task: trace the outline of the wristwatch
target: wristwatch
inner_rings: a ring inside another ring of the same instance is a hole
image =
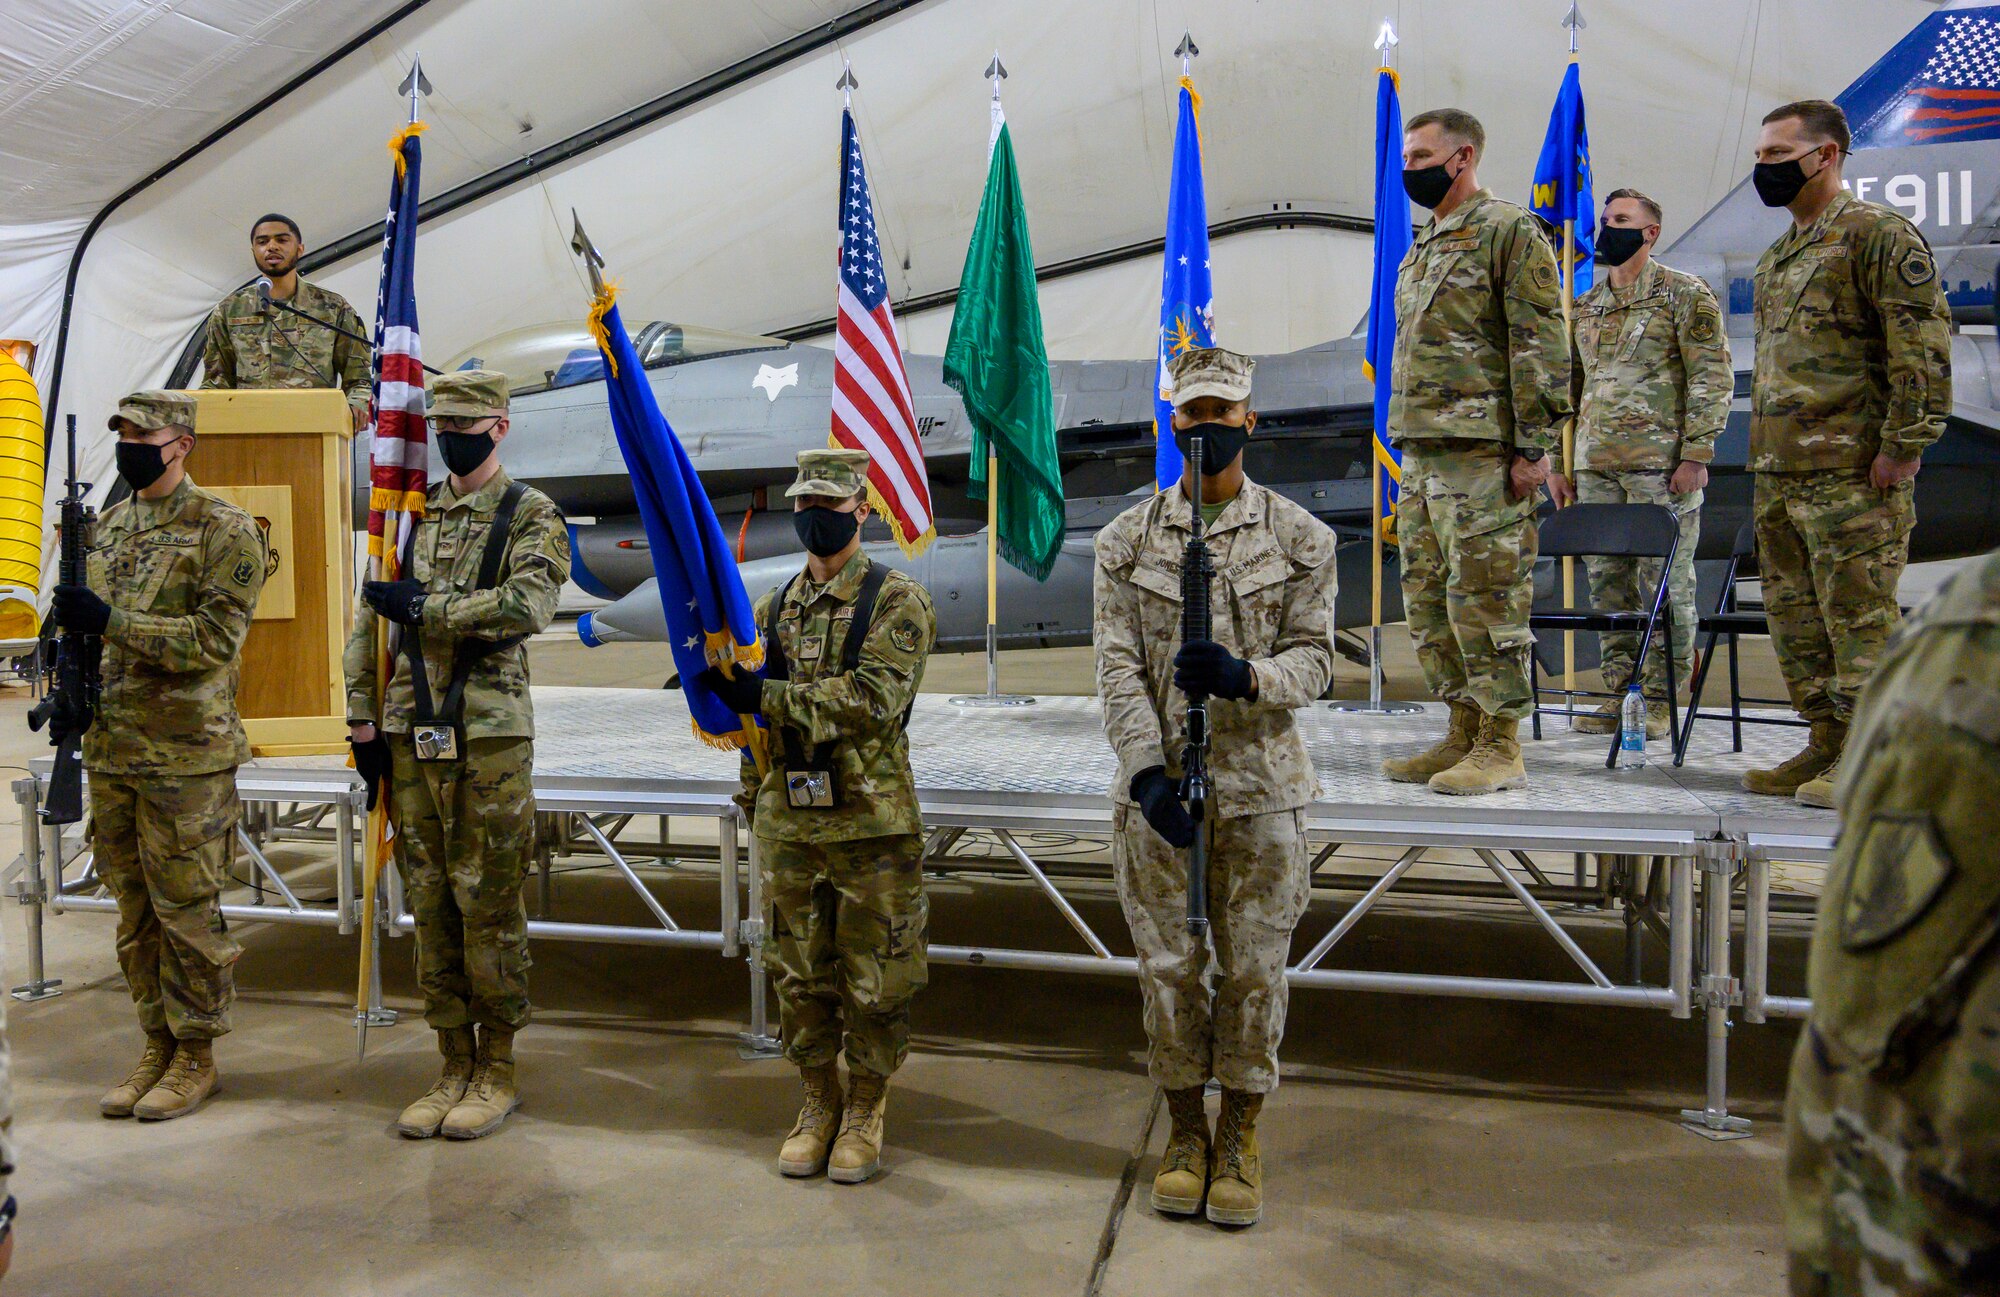
[[[1538,463],[1545,457],[1546,451],[1540,447],[1528,446],[1526,447],[1516,447],[1513,452],[1515,456],[1531,464]]]

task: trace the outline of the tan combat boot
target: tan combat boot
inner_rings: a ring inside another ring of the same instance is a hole
[[[1847,724],[1831,719],[1814,721],[1811,726],[1809,742],[1804,749],[1775,768],[1749,770],[1742,776],[1741,785],[1747,791],[1759,794],[1790,797],[1795,795],[1801,787],[1829,770],[1838,759],[1846,738]]]
[[[1252,1225],[1261,1218],[1261,1158],[1254,1126],[1265,1096],[1225,1088],[1210,1166],[1210,1178],[1206,1214],[1209,1222],[1228,1225]]]
[[[1488,794],[1505,789],[1525,787],[1527,782],[1518,736],[1518,720],[1491,716],[1482,718],[1477,742],[1469,755],[1455,766],[1432,776],[1428,786],[1435,792],[1464,796]]]
[[[146,1047],[138,1063],[124,1081],[100,1098],[100,1112],[107,1118],[131,1117],[137,1101],[155,1086],[166,1071],[175,1052],[175,1041],[170,1032],[148,1033]]]
[[[134,1104],[133,1115],[142,1121],[168,1120],[188,1115],[200,1107],[218,1088],[219,1080],[212,1056],[212,1041],[207,1039],[178,1040],[171,1062],[159,1081]]]
[[[437,1134],[446,1116],[465,1096],[473,1070],[476,1046],[475,1031],[471,1025],[442,1029],[437,1032],[439,1048],[444,1060],[441,1076],[425,1094],[405,1109],[396,1123],[395,1129],[404,1136],[415,1139],[429,1138]]]
[[[1572,722],[1575,732],[1596,735],[1608,735],[1620,729],[1622,717],[1622,703],[1618,698],[1604,701],[1593,713]]]
[[[1825,809],[1834,809],[1835,803],[1834,791],[1839,775],[1840,756],[1818,776],[1799,786],[1795,793],[1796,801],[1804,805]]]
[[[439,1130],[446,1138],[464,1140],[480,1138],[497,1130],[521,1103],[515,1082],[512,1031],[481,1026],[478,1031],[478,1043],[471,1075],[462,1099],[451,1108]]]
[[[1434,746],[1413,756],[1386,760],[1381,768],[1393,781],[1409,783],[1426,783],[1437,773],[1450,769],[1466,758],[1476,744],[1481,713],[1469,704],[1454,702],[1450,706],[1449,728],[1445,736]]]
[[[1671,719],[1666,701],[1648,701],[1647,708],[1646,735],[1649,740],[1664,739],[1671,736]]]
[[[814,1176],[826,1168],[830,1149],[840,1126],[844,1100],[837,1065],[830,1062],[818,1067],[801,1067],[800,1072],[804,1090],[804,1101],[794,1126],[784,1142],[780,1154],[780,1171],[787,1177],[802,1178]]]
[[[1201,1085],[1190,1088],[1164,1091],[1173,1126],[1151,1192],[1151,1206],[1159,1213],[1177,1215],[1193,1215],[1201,1212],[1206,1186],[1211,1141]]]
[[[850,1065],[851,1081],[839,1133],[829,1156],[827,1174],[831,1181],[848,1184],[865,1182],[879,1171],[889,1077],[855,1069]]]

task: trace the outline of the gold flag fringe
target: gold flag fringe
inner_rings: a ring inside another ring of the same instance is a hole
[[[402,147],[412,138],[427,130],[427,124],[421,121],[415,121],[402,128],[391,137],[388,143],[388,148],[393,158],[398,177],[402,178],[406,174],[407,165]]]

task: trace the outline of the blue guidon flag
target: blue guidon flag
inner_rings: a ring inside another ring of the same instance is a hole
[[[1168,366],[1172,357],[1188,350],[1213,346],[1213,296],[1199,126],[1200,99],[1189,76],[1181,77],[1165,239],[1156,396],[1156,482],[1163,490],[1181,478],[1183,461],[1173,434],[1171,388]]]
[[[615,305],[616,288],[608,283],[592,304],[588,326],[604,358],[607,394],[613,427],[631,478],[657,581],[674,660],[698,739],[724,750],[750,747],[763,764],[763,731],[757,717],[739,715],[697,680],[706,668],[757,672],[765,661],[750,601],[730,547],[688,456],[665,419]]]

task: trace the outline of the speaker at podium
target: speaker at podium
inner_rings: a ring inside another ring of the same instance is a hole
[[[199,486],[247,511],[262,528],[275,560],[257,605],[242,656],[238,704],[255,756],[286,756],[343,753],[347,750],[342,651],[353,620],[354,548],[351,512],[351,420],[345,394],[333,389],[198,390],[197,449],[190,470]]]

